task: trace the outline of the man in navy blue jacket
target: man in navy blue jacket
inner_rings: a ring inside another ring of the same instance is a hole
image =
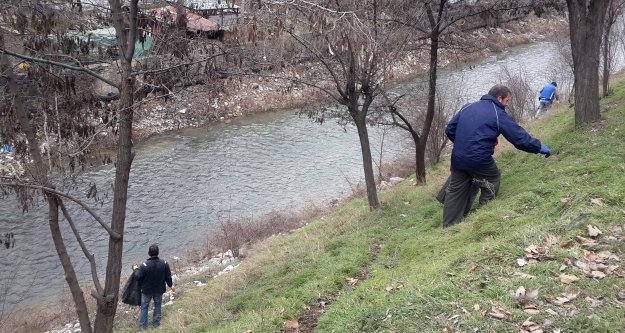
[[[465,105],[452,119],[447,126],[445,132],[448,138],[454,143],[451,159],[451,179],[445,198],[443,216],[443,226],[447,227],[460,222],[467,207],[469,193],[472,182],[477,182],[482,190],[478,204],[483,205],[494,198],[499,188],[500,180],[500,173],[492,156],[499,135],[501,134],[518,149],[532,153],[550,154],[549,146],[543,146],[540,141],[532,137],[504,111],[511,98],[511,90],[504,85],[495,85],[479,101]]]
[[[139,327],[141,331],[147,329],[148,310],[151,299],[154,303],[152,327],[156,327],[160,326],[162,297],[166,289],[166,285],[173,289],[173,283],[170,268],[167,262],[158,258],[159,250],[158,245],[154,244],[149,247],[148,253],[150,258],[145,261],[138,269],[134,271],[135,277],[140,283],[141,293],[141,306],[139,322]]]

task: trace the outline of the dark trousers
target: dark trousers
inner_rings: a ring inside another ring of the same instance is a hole
[[[480,206],[495,198],[499,188],[501,175],[495,163],[483,169],[475,170],[461,170],[451,169],[450,182],[445,195],[443,214],[443,226],[446,227],[459,223],[470,208],[473,200],[469,201],[472,185],[477,184],[481,190],[479,201]]]

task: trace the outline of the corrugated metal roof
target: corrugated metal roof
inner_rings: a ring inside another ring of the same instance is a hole
[[[187,22],[187,28],[191,30],[210,31],[219,30],[219,25],[193,12],[188,11],[186,12]],[[156,16],[158,18],[163,18],[169,16],[171,20],[175,20],[177,15],[176,8],[172,6],[165,6],[167,7],[158,8],[151,10]]]

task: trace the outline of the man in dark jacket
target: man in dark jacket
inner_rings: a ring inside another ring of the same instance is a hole
[[[511,90],[503,85],[496,85],[478,101],[464,106],[452,119],[446,127],[446,135],[454,143],[451,159],[451,179],[445,198],[443,216],[443,226],[447,227],[460,222],[465,211],[472,182],[477,182],[482,189],[478,204],[483,205],[494,198],[499,188],[500,180],[500,173],[492,156],[499,134],[503,134],[505,138],[517,148],[526,152],[547,154],[551,152],[548,146],[543,146],[540,141],[532,137],[504,111],[511,98]]]
[[[149,304],[152,299],[154,300],[153,321],[152,323],[154,327],[160,326],[162,296],[166,290],[165,284],[171,288],[173,284],[170,268],[167,262],[158,258],[159,250],[158,245],[154,244],[149,247],[148,253],[150,257],[134,272],[136,279],[140,282],[141,290],[141,308],[139,322],[139,327],[142,331],[147,328],[147,321]]]

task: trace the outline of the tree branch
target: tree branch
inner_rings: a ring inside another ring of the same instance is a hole
[[[40,190],[54,194],[68,199],[78,204],[90,214],[109,234],[113,239],[117,240],[121,239],[121,235],[115,232],[107,226],[101,218],[87,205],[83,202],[67,194],[48,187],[38,185],[0,182],[0,186],[23,187]]]
[[[97,293],[101,295],[102,293],[102,288],[99,280],[97,274],[97,270],[94,255],[89,252],[80,235],[73,221],[62,200],[59,198],[58,202],[62,211],[63,215],[68,222],[85,256],[90,264],[91,269],[92,277]]]
[[[33,57],[17,53],[4,49],[0,49],[0,51],[7,54],[18,58],[35,62],[47,64],[61,67],[72,70],[84,72],[112,86],[119,90],[119,84],[105,78],[99,74],[89,69],[84,67],[80,67],[69,65],[62,63],[45,59]]]

